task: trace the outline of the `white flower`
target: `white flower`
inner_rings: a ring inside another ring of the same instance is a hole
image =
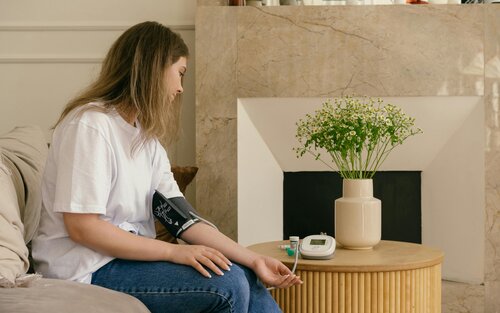
[[[362,98],[346,97],[325,101],[322,109],[316,111],[314,115],[307,114],[305,119],[297,121],[297,138],[303,147],[293,149],[301,156],[310,151],[319,160],[320,152],[314,152],[320,147],[327,151],[332,157],[332,161],[336,164],[343,178],[371,178],[387,155],[394,147],[400,144],[409,137],[422,132],[419,128],[414,127],[414,119],[405,115],[400,108],[390,104],[384,105],[382,99]],[[359,168],[351,168],[356,165]]]

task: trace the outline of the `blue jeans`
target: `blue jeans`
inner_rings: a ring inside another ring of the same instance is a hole
[[[224,271],[223,277],[211,272],[212,278],[207,278],[203,276],[192,267],[168,262],[149,262],[115,259],[92,274],[92,284],[126,293],[137,298],[145,304],[152,313],[185,312],[189,313],[204,312],[244,313],[248,312],[263,313],[282,312],[263,284],[258,279],[253,271],[241,265],[233,263],[230,271]]]

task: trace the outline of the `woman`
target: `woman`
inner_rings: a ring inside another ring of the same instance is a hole
[[[152,195],[157,190],[167,198],[183,197],[174,179],[166,153],[157,139],[161,137],[174,137],[177,126],[179,97],[183,91],[182,79],[187,69],[188,50],[182,39],[165,26],[155,22],[145,22],[132,27],[119,37],[106,56],[98,79],[84,92],[68,104],[56,125],[42,183],[43,202],[44,206],[38,233],[33,243],[33,254],[36,270],[45,276],[90,283],[127,293],[139,299],[153,312],[279,312],[278,307],[260,281],[273,286],[286,288],[302,282],[277,260],[257,254],[239,245],[206,223],[196,223],[182,233],[181,238],[190,245],[178,245],[156,240],[152,211]]]

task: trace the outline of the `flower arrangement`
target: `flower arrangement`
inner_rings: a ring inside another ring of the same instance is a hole
[[[360,98],[348,96],[337,99],[329,100],[324,103],[321,109],[316,111],[314,115],[307,114],[304,119],[300,119],[296,124],[297,130],[296,136],[302,147],[294,148],[299,158],[306,153],[311,153],[315,158],[334,170],[336,170],[322,159],[318,150],[322,149],[328,152],[342,177],[350,179],[371,179],[392,150],[403,143],[409,137],[423,132],[413,124],[415,119],[407,116],[401,109],[391,104],[384,104],[383,100],[366,97]]]

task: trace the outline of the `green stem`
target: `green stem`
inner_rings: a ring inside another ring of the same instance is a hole
[[[387,147],[390,142],[390,138],[387,138],[387,139],[376,146],[375,158],[368,168],[368,170],[372,173],[374,173],[378,167],[379,162],[384,152],[387,148]]]
[[[352,179],[353,178],[355,178],[355,173],[353,173],[355,168],[354,159],[354,153],[352,147],[349,151],[350,166],[349,170],[353,175]]]
[[[330,153],[332,157],[332,158],[339,168],[339,172],[341,173],[342,177],[346,178],[350,178],[349,171],[348,163],[346,159],[342,158],[338,153],[338,152],[333,151],[335,152]]]
[[[378,170],[379,166],[383,163],[389,154],[393,149],[399,145],[400,144],[396,144],[389,149],[388,150],[384,149],[384,151],[379,158],[377,162],[377,163],[373,169],[373,173],[374,173]]]
[[[364,171],[364,172],[368,172],[368,167],[370,163],[373,152],[373,149],[368,149],[367,147],[366,151],[367,149],[367,155],[365,160]]]
[[[359,166],[361,175],[364,176],[365,171],[365,167],[362,153],[363,153],[363,150],[361,150],[361,152],[359,156]]]
[[[314,156],[315,158],[334,171],[335,171],[335,169],[320,158],[308,149],[307,152]]]

